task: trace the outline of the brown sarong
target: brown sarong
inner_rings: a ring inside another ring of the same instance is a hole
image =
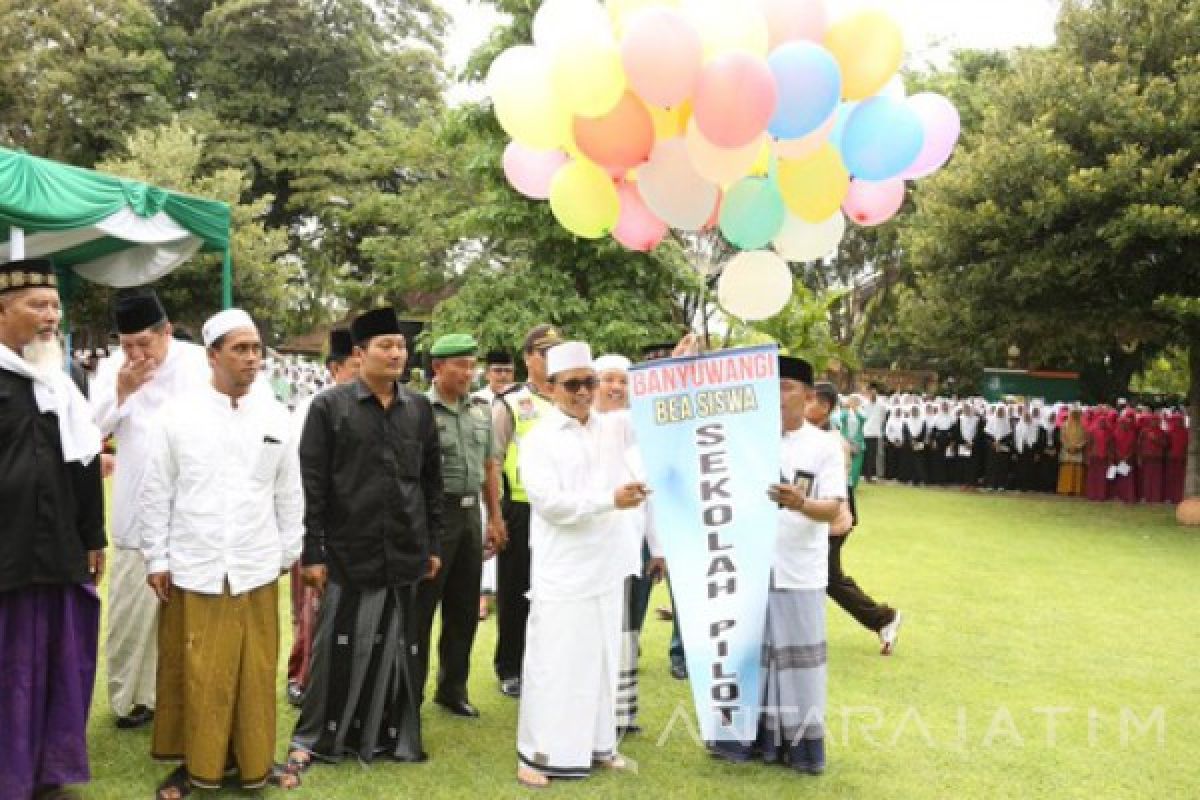
[[[273,583],[233,597],[226,586],[222,595],[205,595],[172,586],[169,601],[163,607],[159,626],[156,710],[151,751],[156,759],[182,760],[192,782],[203,788],[219,788],[227,766],[236,765],[243,788],[257,788],[265,785],[274,761],[276,725],[275,681],[279,642],[278,583]]]

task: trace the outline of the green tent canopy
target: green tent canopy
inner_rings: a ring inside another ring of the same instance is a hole
[[[139,286],[160,279],[199,252],[221,252],[224,257],[222,282],[224,306],[232,306],[232,268],[229,250],[231,214],[227,203],[194,197],[141,183],[32,156],[26,153],[0,148],[0,262],[31,257],[51,257],[61,271],[71,270],[90,281],[117,288]]]

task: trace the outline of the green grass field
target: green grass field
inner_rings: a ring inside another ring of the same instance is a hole
[[[1170,509],[872,486],[860,490],[861,525],[843,551],[846,569],[877,599],[900,607],[908,616],[896,655],[879,657],[876,638],[831,604],[829,610],[829,771],[820,778],[798,775],[777,767],[729,765],[711,760],[692,738],[681,712],[693,720],[687,686],[669,677],[666,650],[671,625],[649,618],[643,637],[641,720],[646,732],[622,743],[622,751],[637,762],[637,773],[601,774],[580,782],[556,782],[548,792],[562,797],[658,797],[987,798],[1192,798],[1200,791],[1200,764],[1193,745],[1200,741],[1200,615],[1200,534],[1176,527]],[[442,798],[527,796],[514,780],[516,703],[498,694],[490,666],[495,619],[482,624],[476,646],[470,696],[483,718],[464,722],[427,705],[423,726],[430,762],[420,765],[346,763],[310,771],[298,796],[368,800],[398,797]],[[100,673],[91,723],[92,783],[83,789],[86,798],[148,798],[168,767],[149,760],[149,731],[117,732]],[[279,754],[296,716],[284,701],[280,673]]]

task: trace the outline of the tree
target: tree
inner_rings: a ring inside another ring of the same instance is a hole
[[[248,311],[265,327],[264,334],[282,330],[292,300],[289,287],[294,267],[282,258],[287,244],[284,232],[264,229],[263,217],[271,198],[263,198],[251,203],[241,203],[248,177],[236,170],[224,169],[209,173],[203,169],[205,141],[177,120],[164,125],[140,131],[127,138],[123,154],[102,162],[97,168],[103,171],[178,191],[229,202],[232,213],[231,245],[234,256],[234,287],[238,305]],[[205,319],[220,308],[220,256],[200,254],[155,284],[174,321],[197,333]],[[94,286],[80,297],[72,315],[79,326],[105,331],[110,329],[111,292]]]
[[[144,0],[0,0],[0,121],[0,144],[88,168],[121,143],[130,130],[166,121],[171,111],[167,100],[171,78],[171,64],[157,48],[154,16]]]
[[[1194,100],[1200,94],[1200,4],[1192,0],[1074,0],[1063,5],[1057,47],[1017,55],[1012,72],[985,89],[987,102],[978,134],[964,142],[952,165],[916,191],[918,213],[906,228],[901,242],[939,310],[950,310],[959,336],[1017,344],[1032,363],[1098,364],[1107,358],[1122,385],[1154,354],[1171,345],[1190,346],[1193,390],[1200,386],[1200,325],[1195,311],[1200,265],[1194,255],[1200,233],[1200,176],[1195,155],[1200,147],[1200,112]],[[1193,391],[1193,418],[1200,418],[1200,393]]]

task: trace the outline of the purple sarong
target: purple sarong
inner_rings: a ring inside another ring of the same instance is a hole
[[[95,676],[100,608],[94,586],[68,585],[36,585],[0,593],[0,727],[3,743],[0,747],[0,798],[29,798],[38,787],[85,783],[89,778],[86,730]]]

